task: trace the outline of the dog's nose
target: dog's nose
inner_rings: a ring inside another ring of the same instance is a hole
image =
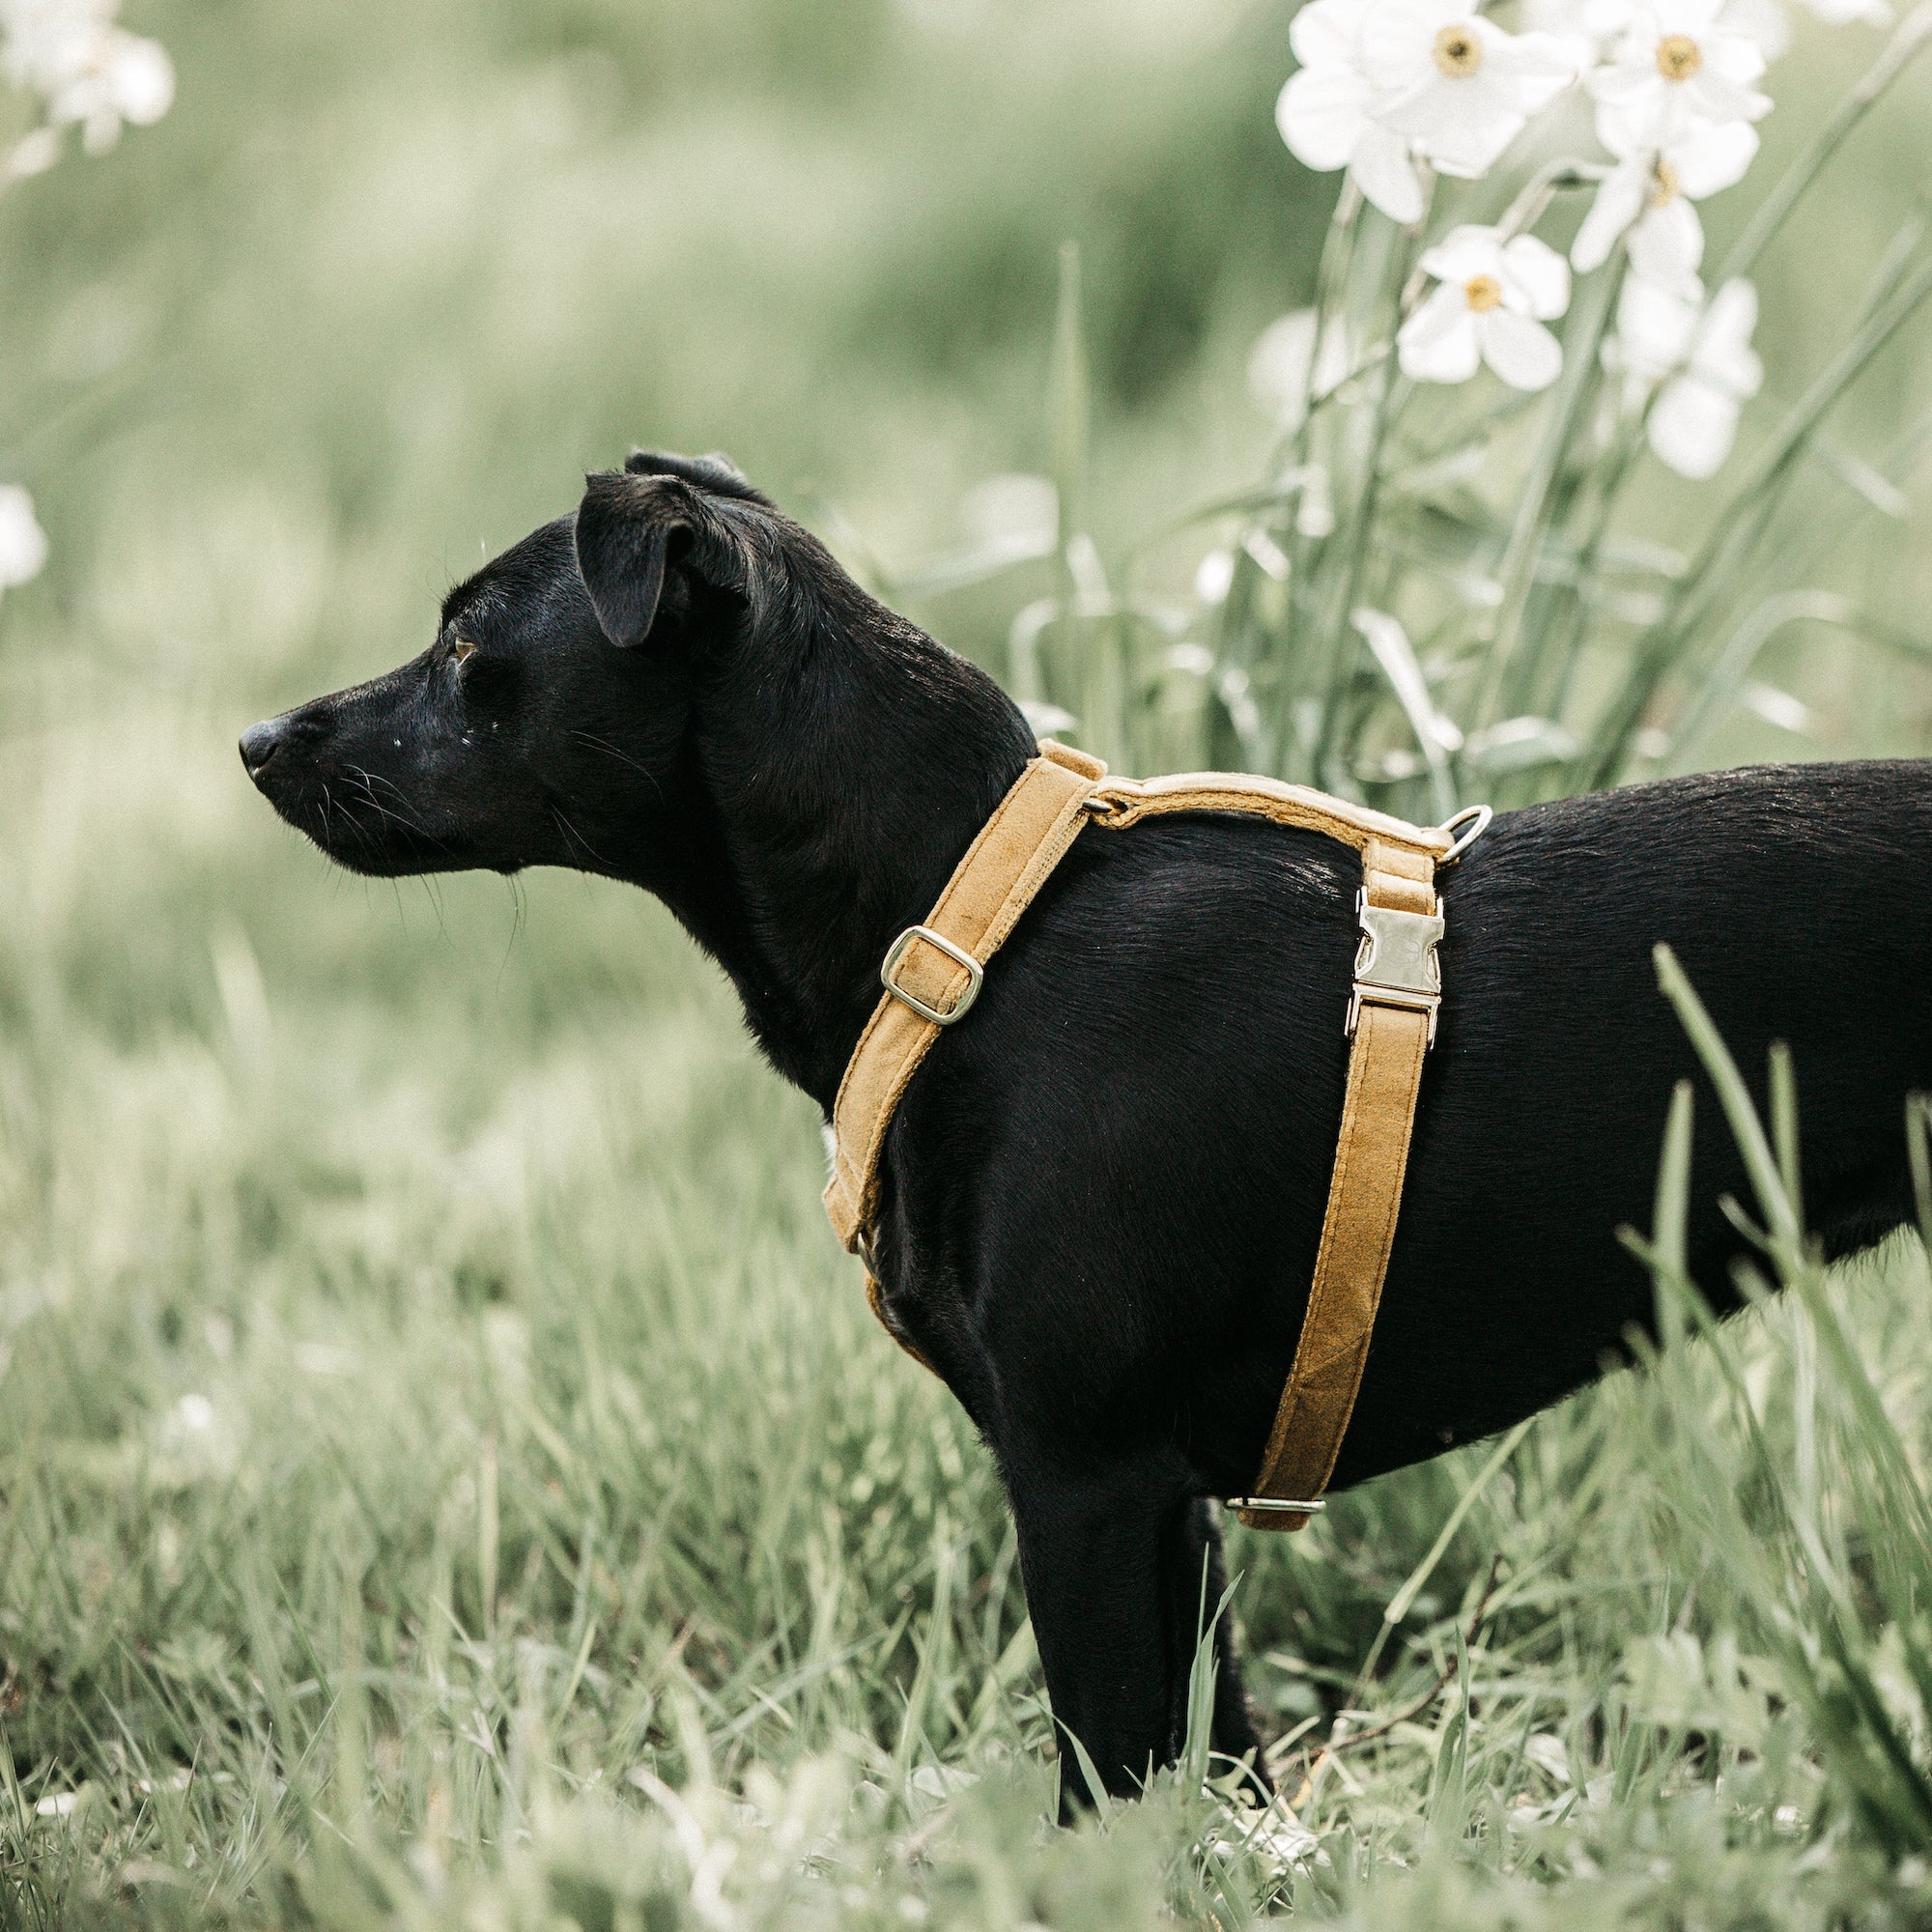
[[[276,718],[251,724],[242,735],[239,746],[241,757],[250,778],[259,781],[264,771],[280,748],[287,742],[290,734],[287,718]]]

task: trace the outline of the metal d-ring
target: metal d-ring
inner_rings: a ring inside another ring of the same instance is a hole
[[[1466,807],[1455,813],[1437,829],[1444,833],[1453,833],[1460,826],[1471,823],[1471,829],[1456,839],[1447,853],[1435,863],[1438,870],[1454,865],[1486,831],[1493,817],[1492,807],[1485,804]]]

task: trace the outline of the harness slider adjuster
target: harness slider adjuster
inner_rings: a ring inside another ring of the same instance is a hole
[[[1434,1045],[1441,995],[1440,971],[1435,950],[1446,929],[1443,913],[1428,914],[1367,904],[1366,893],[1358,893],[1357,907],[1361,932],[1345,1030],[1350,1038],[1356,1033],[1363,1002],[1424,1011],[1429,1015],[1429,1045]]]
[[[983,978],[983,967],[972,954],[927,924],[916,924],[903,930],[890,948],[882,964],[880,978],[886,992],[924,1019],[943,1028],[962,1018],[978,997]],[[896,983],[896,970],[913,945],[922,940],[966,969],[969,979],[949,1009],[935,1008]]]

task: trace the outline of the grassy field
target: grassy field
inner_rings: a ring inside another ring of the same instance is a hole
[[[546,516],[632,441],[727,449],[796,509],[845,519],[895,563],[946,550],[972,481],[1048,463],[1044,391],[1059,242],[1083,242],[1096,390],[1094,526],[1115,541],[1253,471],[1265,438],[1241,380],[1255,330],[1305,294],[1326,192],[1283,155],[1267,118],[1285,65],[1286,5],[887,2],[157,5],[129,15],[174,50],[183,88],[168,122],[16,192],[0,214],[8,449],[56,545],[48,574],[0,611],[0,1926],[638,1927],[1236,1925],[1289,1908],[1367,1927],[1909,1925],[1932,1918],[1932,1834],[1858,1799],[1874,1739],[1898,1738],[1902,1783],[1927,1779],[1926,1631],[1888,1594],[1932,1437],[1932,1286],[1916,1241],[1840,1273],[1823,1303],[1747,1317],[1726,1358],[1704,1347],[1567,1404],[1498,1457],[1487,1444],[1364,1488],[1298,1539],[1230,1538],[1253,1675],[1293,1815],[1243,1816],[1187,1775],[1077,1833],[1048,1829],[1054,1747],[997,1485],[960,1412],[877,1329],[820,1216],[817,1117],[756,1061],[724,986],[655,905],[574,876],[372,887],[332,874],[252,794],[232,750],[243,723],[414,652],[448,582]],[[1932,164],[1925,86],[1891,101],[1764,278],[1773,390],[1790,394],[1840,290],[1880,248]],[[1927,750],[1932,677],[1849,654],[1777,661],[1818,723],[1809,742],[1747,719],[1711,742],[1711,756]],[[1738,1525],[1779,1552],[1789,1498],[1856,1577],[1831,1614],[1767,1589]],[[1789,147],[1871,43],[1811,34],[1767,140]],[[1921,510],[1837,559],[1909,608],[1932,559]],[[1840,425],[1857,447],[1932,394],[1921,338]],[[1009,606],[975,592],[920,614],[993,663]],[[1839,1720],[1805,1643],[1889,1714]],[[1819,1355],[1839,1308],[1864,1370]],[[1904,1475],[1872,1490],[1892,1428]]]

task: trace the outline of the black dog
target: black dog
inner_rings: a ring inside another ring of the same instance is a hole
[[[1341,1119],[1358,868],[1340,846],[1250,819],[1198,815],[1081,837],[993,963],[973,1016],[940,1041],[899,1106],[884,1160],[876,1258],[889,1313],[944,1376],[997,1456],[1016,1520],[1026,1590],[1054,1709],[1118,1793],[1176,1756],[1204,1569],[1221,1589],[1216,1502],[1252,1481],[1299,1331]],[[344,865],[369,874],[566,865],[656,892],[731,977],[771,1064],[826,1108],[879,992],[879,960],[897,932],[925,916],[957,860],[1034,752],[1029,728],[995,682],[864,594],[817,544],[721,461],[640,455],[449,596],[433,647],[395,672],[253,726],[241,741],[246,770],[282,814]],[[1342,1487],[1499,1430],[1588,1380],[1653,1314],[1650,1285],[1612,1231],[1646,1219],[1669,1090],[1694,1058],[1654,983],[1652,942],[1670,942],[1746,1067],[1787,1039],[1804,1073],[1810,1218],[1833,1254],[1870,1245],[1908,1213],[1903,1099],[1932,1078],[1932,763],[1773,768],[1660,783],[1507,814],[1449,877],[1444,1003],[1375,1344],[1335,1480]],[[1744,1174],[1706,1096],[1693,1188],[1692,1269],[1721,1307],[1742,1239],[1714,1205]],[[1224,1622],[1214,1747],[1239,1756],[1257,1744]]]

